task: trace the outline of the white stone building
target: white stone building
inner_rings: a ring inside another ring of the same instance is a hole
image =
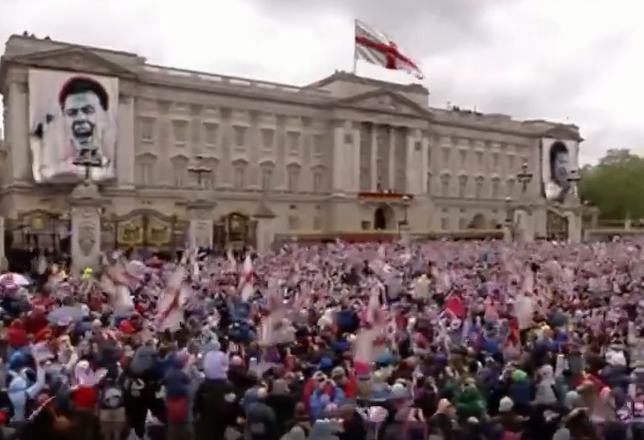
[[[523,199],[541,201],[541,142],[544,137],[580,142],[578,127],[539,120],[519,121],[508,115],[432,107],[428,90],[422,86],[392,84],[338,72],[318,82],[302,87],[159,66],[148,63],[142,54],[127,53],[16,35],[8,39],[0,67],[0,85],[4,102],[5,138],[0,151],[2,196],[0,211],[7,219],[39,236],[42,243],[69,219],[71,185],[35,185],[31,169],[29,72],[33,69],[47,69],[119,79],[116,166],[116,180],[101,184],[102,246],[180,243],[187,236],[204,245],[235,226],[240,234],[253,235],[255,214],[275,216],[256,239],[265,243],[276,233],[355,231],[378,228],[395,229],[406,215],[412,231],[460,230],[472,226],[490,228],[506,220],[507,198],[518,199],[522,192],[517,176],[525,162],[532,177]],[[381,199],[372,193],[387,191],[400,195]],[[188,221],[198,218],[205,223],[189,225]],[[402,195],[409,195],[408,203],[402,203]]]

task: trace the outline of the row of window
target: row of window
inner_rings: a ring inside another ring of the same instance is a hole
[[[173,163],[173,185],[178,188],[187,188],[216,189],[220,184],[218,167],[209,167],[205,166],[193,169],[189,168],[187,163],[177,161]],[[150,160],[142,160],[136,162],[136,184],[142,186],[152,186],[158,183],[155,167],[155,162]],[[246,164],[238,164],[233,166],[233,188],[238,189],[244,189],[248,187],[249,181],[248,169]],[[286,189],[290,192],[298,192],[302,189],[301,180],[301,169],[297,167],[287,167],[287,182]],[[325,172],[319,168],[312,170],[312,192],[321,193],[327,191]],[[274,169],[270,167],[262,167],[260,185],[262,190],[266,191],[275,189],[275,182]]]
[[[483,170],[489,167],[496,169],[504,168],[510,172],[519,172],[524,163],[528,163],[528,158],[511,154],[502,154],[498,152],[489,152],[487,164],[486,161],[486,156],[484,151],[474,151],[462,149],[455,150],[454,148],[445,147],[441,147],[441,156],[439,165],[448,168],[456,168],[465,169],[474,168]],[[428,152],[428,165],[431,169],[432,163],[432,148]],[[456,155],[456,163],[453,163],[453,155]],[[506,161],[502,165],[502,160]]]
[[[172,128],[172,139],[176,147],[184,147],[189,144],[202,145],[207,148],[215,149],[221,145],[221,132],[219,123],[211,122],[190,123],[186,120],[173,120],[171,124]],[[155,142],[157,137],[157,120],[153,118],[141,118],[140,125],[140,140],[145,143]],[[303,149],[306,138],[300,131],[286,131],[286,146],[289,154],[298,154]],[[236,125],[232,129],[232,142],[234,147],[245,148],[249,143],[249,127]],[[264,127],[259,129],[261,142],[264,149],[272,151],[275,147],[276,137],[276,131],[272,128]],[[324,147],[324,134],[312,134],[310,138],[313,154],[316,158],[322,156]]]
[[[468,229],[472,227],[472,218],[462,217],[458,219],[458,224],[456,225],[455,219],[447,217],[443,217],[440,221],[440,229],[444,231],[464,230]],[[477,228],[495,229],[504,222],[504,219],[492,219],[483,224],[476,225]]]
[[[523,190],[522,185],[517,183],[514,179],[508,179],[503,187],[501,179],[497,178],[491,179],[490,184],[486,189],[485,178],[479,176],[473,180],[473,185],[469,184],[471,180],[468,176],[459,176],[457,179],[457,192],[452,191],[452,177],[448,175],[444,175],[440,177],[439,195],[442,197],[449,197],[457,195],[460,198],[466,198],[470,196],[477,198],[489,197],[494,199],[504,197],[512,197],[516,196],[519,189]],[[435,188],[433,184],[434,176],[431,172],[427,174],[427,193],[436,195],[434,190]]]

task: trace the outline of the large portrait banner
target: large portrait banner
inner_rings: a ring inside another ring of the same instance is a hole
[[[576,141],[560,140],[550,138],[543,138],[541,144],[541,175],[544,193],[547,200],[562,203],[571,192],[572,188],[571,182],[569,179],[573,173],[579,171],[578,152],[578,144]]]
[[[35,181],[39,183],[64,182],[74,182],[86,177],[86,167],[77,164],[83,154],[97,165],[90,168],[90,178],[96,182],[116,178],[116,157],[118,98],[119,83],[117,78],[69,72],[32,69],[29,73],[30,146],[32,159],[32,168]]]

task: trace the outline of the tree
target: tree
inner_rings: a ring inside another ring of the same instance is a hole
[[[628,150],[622,149],[620,150],[608,150],[605,157],[601,159],[596,166],[586,166],[582,168],[579,185],[580,196],[598,208],[602,218],[614,220],[634,219],[644,219],[644,158],[632,153]]]

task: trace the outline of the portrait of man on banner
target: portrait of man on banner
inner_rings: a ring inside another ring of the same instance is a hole
[[[55,97],[51,92],[43,95],[42,91],[37,93],[30,88],[31,118],[31,145],[34,177],[37,182],[43,182],[74,179],[84,176],[84,167],[79,165],[84,155],[94,163],[91,175],[93,180],[103,180],[114,176],[114,159],[116,123],[115,119],[118,95],[116,87],[107,87],[98,79],[88,76],[67,74],[67,77],[56,90]],[[37,90],[40,80],[30,77]]]
[[[547,155],[547,164],[546,175],[544,179],[544,190],[547,199],[561,203],[565,200],[570,190],[571,186],[569,170],[571,162],[570,152],[567,146],[562,142],[556,141],[543,153]]]

